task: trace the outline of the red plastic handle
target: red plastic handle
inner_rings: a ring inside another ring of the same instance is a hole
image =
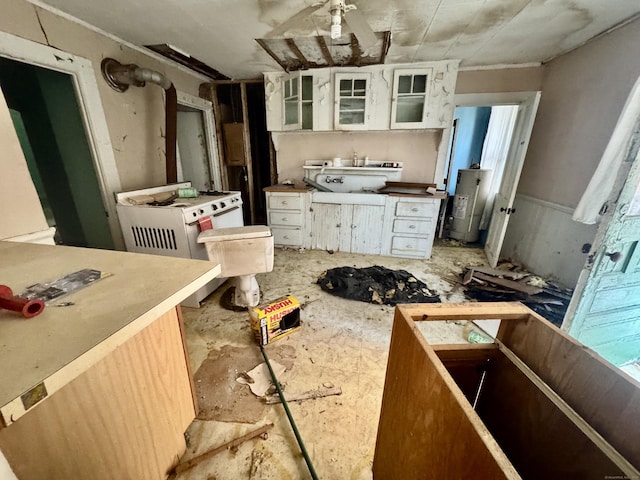
[[[0,308],[18,312],[21,312],[25,318],[31,318],[39,314],[43,311],[45,306],[44,301],[37,299],[30,300],[14,296],[11,288],[5,285],[0,285]]]

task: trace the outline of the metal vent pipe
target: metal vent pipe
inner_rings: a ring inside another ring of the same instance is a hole
[[[124,65],[112,58],[105,58],[101,63],[101,70],[106,82],[115,90],[119,92],[124,92],[132,85],[138,87],[144,87],[147,82],[157,84],[166,91],[165,102],[165,120],[166,180],[168,184],[177,182],[176,140],[177,136],[177,96],[175,88],[170,80],[162,73],[130,64]]]

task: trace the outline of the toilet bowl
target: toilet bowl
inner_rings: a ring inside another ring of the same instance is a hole
[[[274,241],[268,226],[247,226],[241,227],[223,228],[203,231],[199,235],[197,241],[205,245],[209,260],[220,265],[222,277],[235,277],[236,288],[235,295],[235,302],[237,306],[253,307],[258,305],[260,300],[260,293],[255,274],[269,272],[273,270],[274,252]]]

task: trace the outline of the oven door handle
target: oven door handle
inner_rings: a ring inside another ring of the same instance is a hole
[[[221,212],[215,213],[211,216],[216,217],[217,217],[228,213],[240,208],[239,206],[235,206],[233,207]]]

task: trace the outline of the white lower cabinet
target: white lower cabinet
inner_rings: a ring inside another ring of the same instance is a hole
[[[402,197],[388,197],[386,205],[383,245],[382,253],[387,255],[412,258],[430,258],[441,199]]]
[[[382,232],[385,207],[381,205],[361,205],[312,203],[311,212],[312,248],[317,249],[341,251],[356,253],[375,254],[380,254],[382,246]]]
[[[303,192],[274,192],[266,191],[267,209],[267,214],[268,224],[271,229],[275,245],[295,247],[308,247],[305,243],[306,239],[304,235],[306,228],[305,214],[308,203],[309,193]]]
[[[311,201],[312,194],[304,192],[266,192],[268,222],[273,234],[275,245],[368,254],[388,255],[411,258],[430,258],[439,209],[440,199],[386,196],[382,205],[369,205],[342,203],[317,203]]]

